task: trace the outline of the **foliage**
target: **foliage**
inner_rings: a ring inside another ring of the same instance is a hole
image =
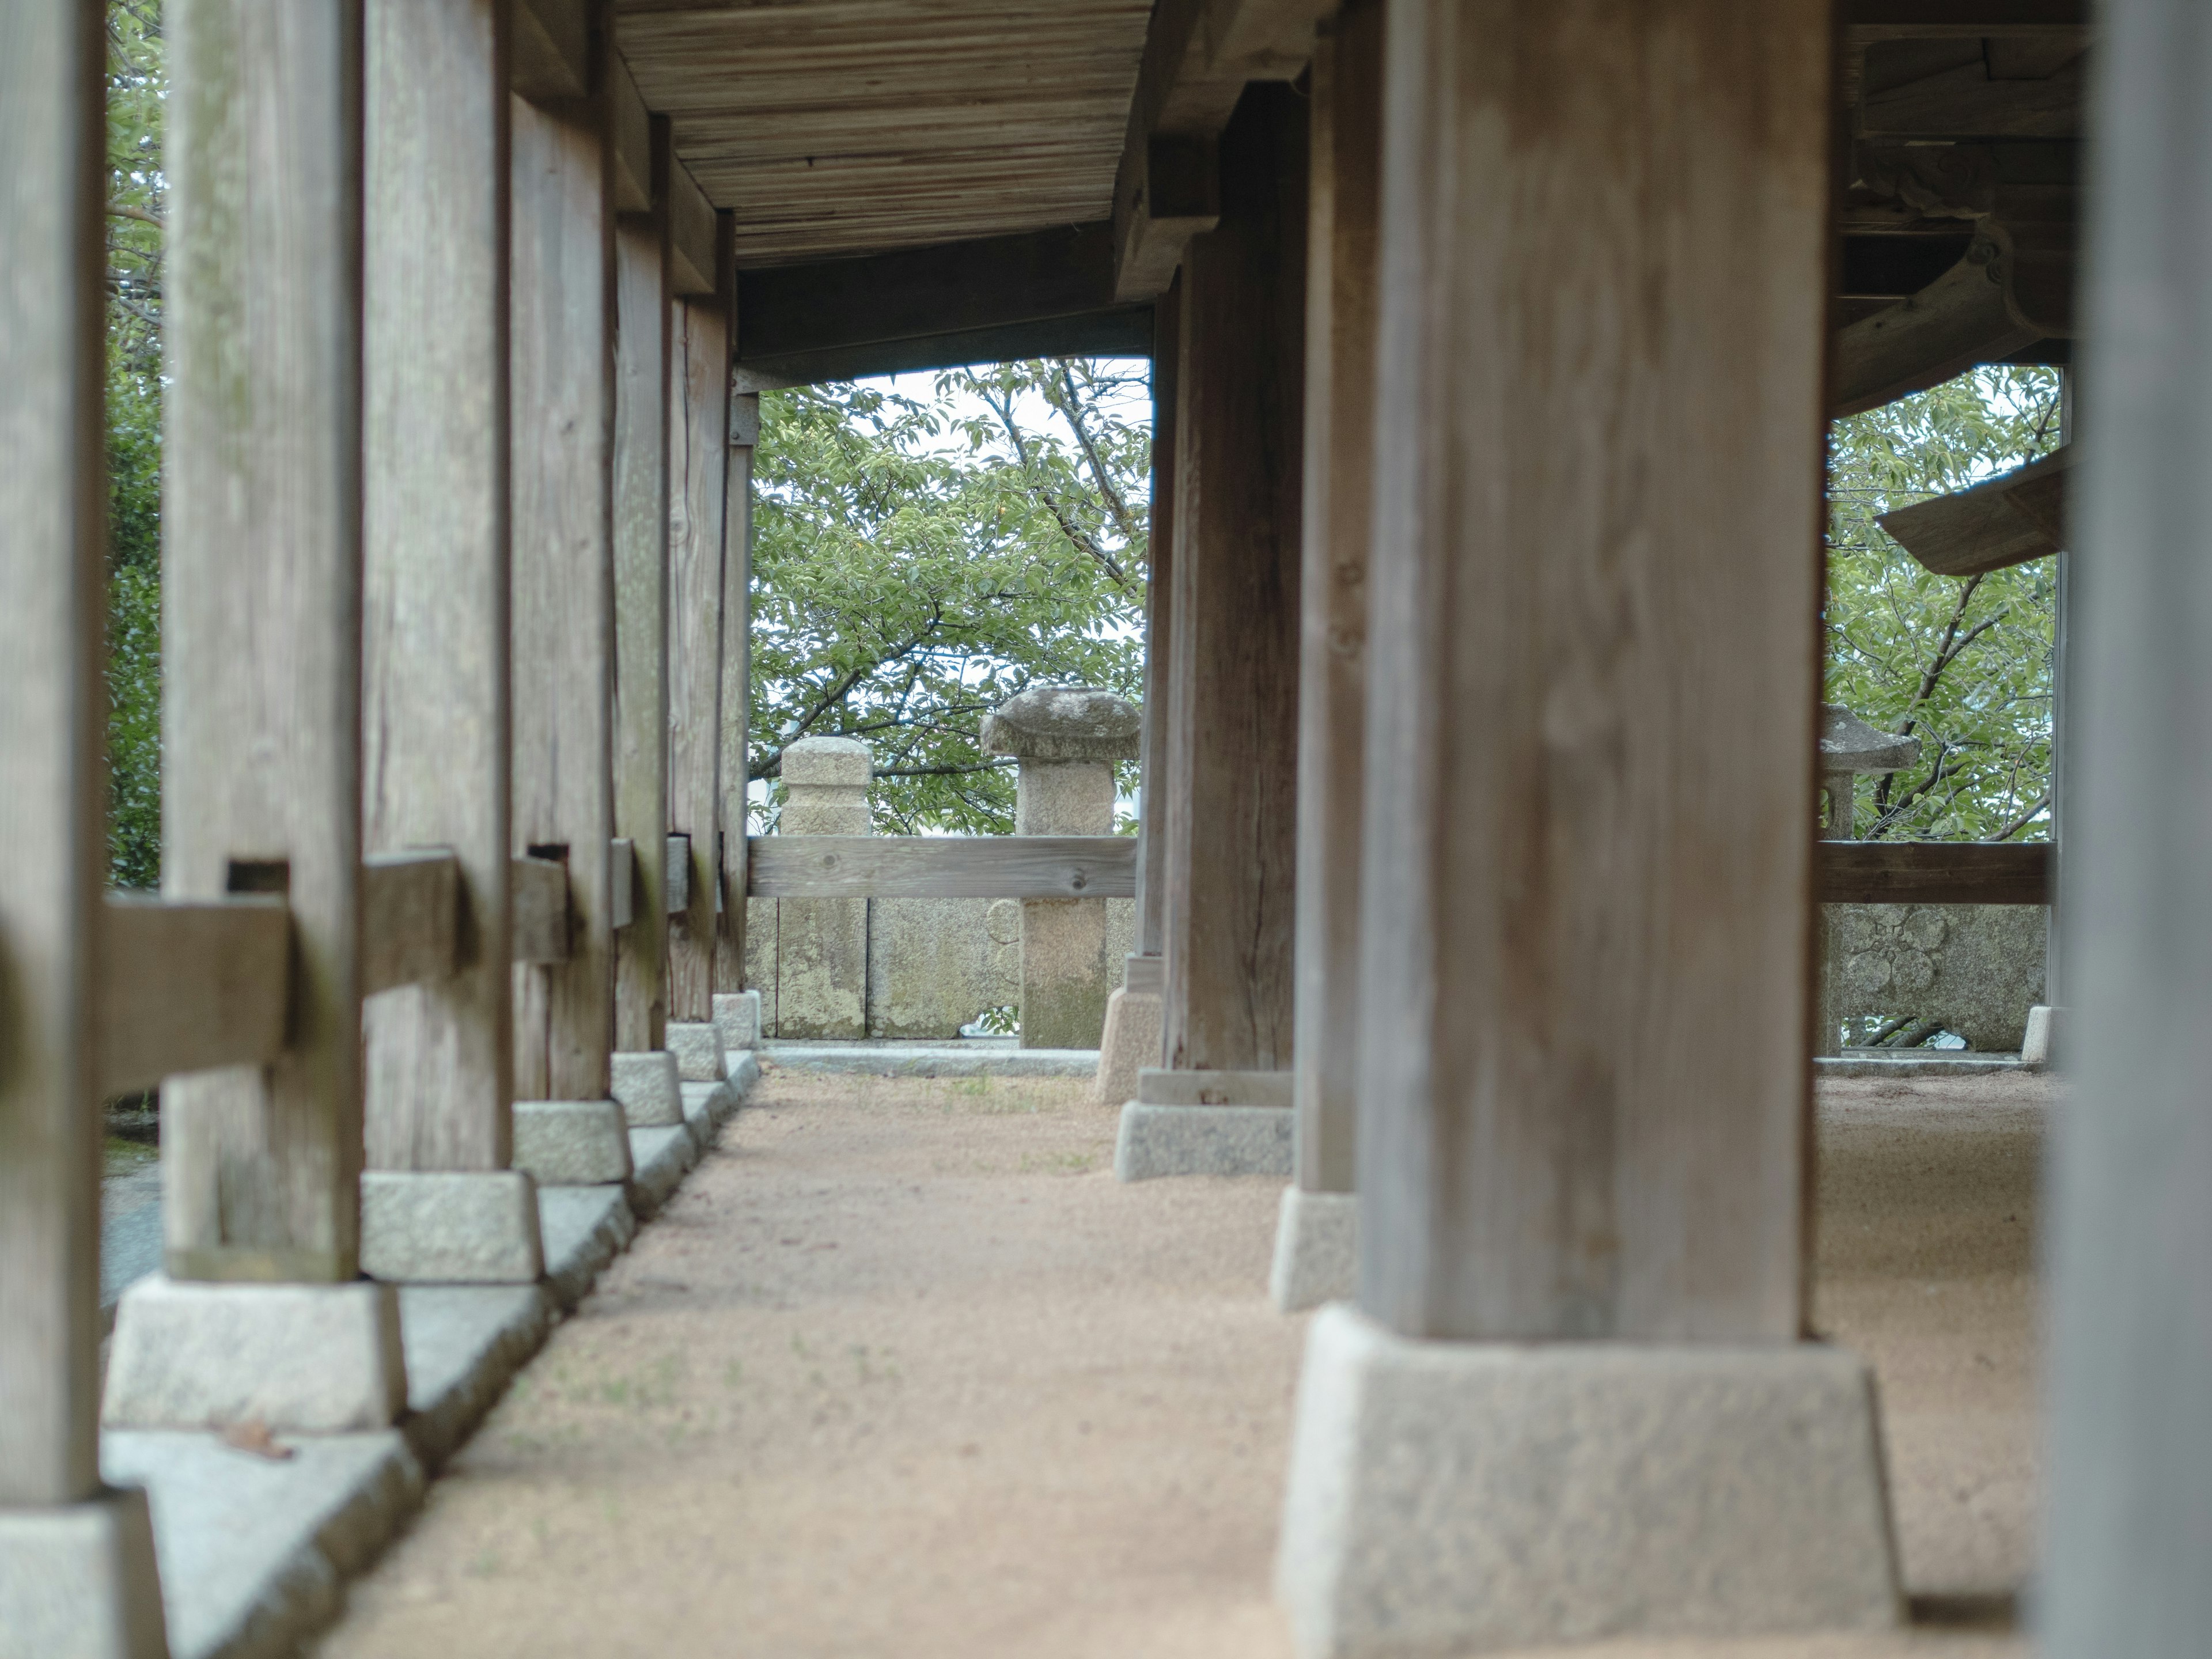
[[[155,885],[160,873],[160,574],[161,223],[167,192],[160,160],[164,75],[159,0],[109,0],[106,15],[109,55],[107,106],[108,215],[106,220],[108,315],[106,388],[108,477],[110,880],[125,888]]]
[[[1032,682],[1092,684],[1139,699],[1150,436],[1142,365],[1057,358],[938,374],[929,399],[867,385],[831,385],[764,394],[757,469],[750,741],[754,778],[774,776],[784,746],[805,735],[848,735],[869,743],[878,767],[872,807],[886,832],[1010,833],[1014,824],[1012,764],[979,750],[981,716]]]
[[[1922,761],[1911,771],[1857,780],[1853,832],[1861,838],[1992,840],[2047,836],[2051,776],[2051,664],[2056,573],[2048,559],[1966,580],[1931,575],[1878,526],[1875,516],[1926,497],[1955,491],[2050,452],[2058,443],[2059,376],[2055,370],[1993,367],[1978,369],[1930,391],[1834,423],[1831,438],[1826,695],[1877,726],[1920,738]]]

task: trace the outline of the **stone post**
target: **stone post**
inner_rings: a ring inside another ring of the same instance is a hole
[[[986,751],[1019,757],[1017,834],[1027,836],[1093,836],[1112,834],[1115,789],[1114,762],[1137,758],[1141,718],[1138,710],[1118,696],[1093,688],[1033,686],[1012,698],[984,720],[981,738]],[[1024,1048],[1089,1048],[1101,1045],[1110,993],[1107,904],[1103,899],[1032,899],[1023,902],[1021,1044]]]
[[[1841,706],[1823,703],[1818,762],[1822,797],[1822,840],[1853,840],[1852,807],[1855,776],[1861,772],[1885,773],[1916,763],[1921,752],[1918,740],[1879,731]],[[1814,1053],[1825,1056],[1838,1054],[1842,1010],[1841,966],[1831,933],[1827,905],[1816,905],[1820,1025],[1815,1036]]]
[[[776,900],[776,1035],[784,1037],[860,1038],[866,1036],[867,939],[868,902],[864,898]],[[783,835],[860,836],[873,833],[866,799],[872,764],[866,745],[853,738],[823,737],[800,739],[784,749],[779,768],[787,793],[778,828]]]

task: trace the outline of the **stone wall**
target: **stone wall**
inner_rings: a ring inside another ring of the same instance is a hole
[[[1977,1051],[2009,1052],[2021,1048],[2028,1009],[2043,1000],[2048,910],[2033,906],[1838,905],[1827,907],[1835,1015],[1857,1034],[1866,1018],[1936,1019]]]

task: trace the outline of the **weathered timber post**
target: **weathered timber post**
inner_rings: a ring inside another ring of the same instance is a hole
[[[1176,442],[1164,888],[1164,1060],[1174,1071],[1140,1073],[1137,1099],[1125,1108],[1115,1167],[1124,1179],[1181,1173],[1290,1173],[1299,587],[1308,137],[1304,100],[1282,83],[1249,86],[1219,143],[1219,226],[1192,241],[1182,268]]]
[[[680,160],[672,165],[672,209],[678,222],[697,227],[707,268],[694,271],[685,260],[672,288],[671,326],[669,572],[670,591],[670,836],[687,869],[684,895],[669,918],[669,1045],[686,1080],[720,1082],[725,1064],[712,1016],[721,864],[718,842],[724,638],[722,624],[730,387],[730,314],[734,283],[729,216],[717,216]]]
[[[1821,839],[1853,840],[1853,809],[1856,775],[1893,771],[1917,762],[1921,750],[1917,740],[1878,731],[1841,706],[1822,704],[1817,760],[1822,805]],[[1815,945],[1819,975],[1817,1012],[1820,1025],[1814,1034],[1814,1054],[1830,1056],[1839,1052],[1842,1018],[1840,969],[1825,905],[1818,905],[1815,913]]]
[[[1308,1335],[1277,1584],[1301,1652],[1342,1656],[1501,1648],[1659,1630],[1681,1636],[1892,1623],[1899,1612],[1869,1373],[1853,1355],[1803,1340],[1814,756],[1832,17],[1825,0],[1593,10],[1532,1],[1393,0],[1388,15],[1358,1082],[1359,1304],[1323,1308]]]
[[[98,1441],[100,1110],[94,1006],[104,838],[103,374],[104,39],[97,8],[51,3],[17,9],[0,58],[0,1642],[9,1659],[64,1653],[94,1659],[163,1659],[167,1649],[144,1493],[107,1490],[100,1478]]]
[[[1154,351],[1152,376],[1153,420],[1152,458],[1152,484],[1146,580],[1145,696],[1141,744],[1136,915],[1137,950],[1126,959],[1122,983],[1109,997],[1094,1092],[1102,1103],[1125,1103],[1134,1096],[1140,1071],[1162,1065],[1164,1004],[1164,960],[1161,953],[1165,932],[1170,698],[1168,690],[1172,625],[1173,493],[1180,278],[1154,301]]]
[[[106,1420],[117,1425],[204,1425],[257,1418],[276,1428],[325,1431],[385,1427],[406,1405],[396,1287],[360,1280],[362,1079],[361,8],[348,0],[180,0],[164,16],[171,75],[163,584],[163,891],[182,900],[258,890],[287,895],[293,931],[287,1049],[272,1063],[172,1079],[163,1086],[163,1180],[168,1272],[138,1282],[120,1302],[106,1382]]]
[[[1034,686],[1018,694],[983,720],[980,739],[985,751],[1018,757],[1017,834],[1024,836],[1097,836],[1112,833],[1115,796],[1115,762],[1137,757],[1140,715],[1128,702],[1108,691],[1084,687]],[[1111,985],[1107,951],[1108,915],[1105,899],[1027,899],[1022,902],[1020,1045],[1024,1048],[1089,1048],[1100,1042]]]
[[[1371,530],[1375,345],[1381,137],[1382,0],[1351,0],[1317,39],[1313,59],[1299,711],[1293,1093],[1296,1123],[1294,1179],[1283,1197],[1269,1288],[1276,1307],[1289,1312],[1350,1296],[1356,1286],[1359,899],[1366,702],[1367,580]]]
[[[775,1034],[782,1037],[858,1038],[866,1036],[868,903],[866,898],[776,900]],[[872,768],[867,746],[852,738],[821,737],[801,739],[785,747],[779,764],[787,794],[777,826],[780,835],[852,836],[873,833],[866,796]]]
[[[377,1279],[534,1281],[543,1269],[538,1208],[531,1177],[512,1169],[513,1018],[510,933],[507,268],[508,112],[503,11],[489,0],[366,0],[363,372],[363,842],[369,854],[447,847],[459,859],[462,917],[455,969],[440,979],[382,990],[364,1003],[365,1162],[362,1266]]]
[[[2204,1291],[2212,1246],[2212,1115],[2207,1110],[2203,1031],[2212,1020],[2212,888],[2204,856],[2212,713],[2212,568],[2203,479],[2212,424],[2203,391],[2212,343],[2200,229],[2212,210],[2212,111],[2203,94],[2212,60],[2204,12],[2185,0],[2118,0],[2101,12],[2096,74],[2092,284],[2072,586],[2060,898],[2067,1024],[2061,1057],[2074,1097],[2052,1119],[2049,1347],[2050,1473],[2038,1596],[2038,1644],[2052,1659],[2124,1654],[2174,1659],[2201,1649],[2212,1612],[2203,1544],[2212,1531],[2212,1310]]]
[[[756,1048],[762,1031],[762,1000],[758,990],[745,988],[747,892],[746,836],[749,820],[750,602],[753,463],[761,428],[758,393],[738,393],[730,402],[722,608],[722,674],[720,759],[720,914],[714,977],[714,1019],[725,1052]]]

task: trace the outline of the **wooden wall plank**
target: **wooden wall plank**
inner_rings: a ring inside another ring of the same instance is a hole
[[[714,989],[720,994],[744,989],[748,829],[750,585],[753,461],[761,428],[758,396],[739,394],[731,398],[726,498],[721,633],[722,685],[718,775],[720,795],[718,924]]]
[[[367,0],[363,547],[363,841],[371,857],[429,845],[449,848],[460,862],[459,910],[447,909],[447,972],[434,980],[380,954],[377,908],[364,893],[364,1073],[366,1160],[376,1169],[475,1170],[506,1168],[511,1150],[513,1010],[507,934],[510,783],[507,357],[508,101],[503,8],[493,0]]]
[[[94,924],[106,863],[102,802],[104,456],[101,411],[103,361],[104,42],[95,7],[54,4],[14,9],[0,33],[0,1506],[60,1505],[98,1494],[100,1132],[92,994],[100,965]]]
[[[1283,1070],[1291,1066],[1304,289],[1308,140],[1303,99],[1272,82],[1251,87],[1222,139],[1221,227],[1193,242],[1183,268],[1174,556],[1174,770],[1169,781],[1182,817],[1170,853],[1164,1050],[1177,1069]]]
[[[939,897],[1100,898],[1134,896],[1137,840],[1127,836],[896,837],[893,836],[773,836],[750,839],[749,896],[762,898]]]
[[[613,509],[616,582],[614,702],[614,818],[618,836],[648,850],[659,847],[668,819],[668,631],[670,319],[665,176],[671,162],[666,119],[652,121],[652,175],[662,180],[655,212],[619,216],[615,233],[617,308]],[[662,861],[649,857],[617,866],[612,876],[617,900],[626,901],[629,921],[617,938],[616,1049],[641,1053],[663,1047],[667,1006],[665,880]]]
[[[669,407],[669,830],[690,837],[686,912],[670,920],[668,960],[669,1018],[695,1023],[711,1019],[716,927],[714,903],[716,890],[723,640],[724,518],[726,503],[730,383],[728,300],[708,297],[672,301]]]
[[[1137,954],[1158,958],[1164,951],[1166,929],[1171,763],[1170,689],[1173,630],[1174,504],[1180,340],[1180,278],[1160,295],[1155,307],[1155,343],[1152,362],[1152,444],[1146,597],[1144,721],[1142,742]]]
[[[516,1095],[522,1098],[599,1099],[609,1093],[613,994],[609,848],[611,839],[613,292],[611,133],[603,100],[540,106],[519,99],[513,104],[513,235],[510,382],[513,459],[513,852],[566,863],[571,921],[566,961],[516,967]]]
[[[163,1088],[165,1223],[173,1276],[343,1282],[356,1276],[362,1138],[358,915],[361,859],[361,11],[354,0],[178,0],[163,16],[173,88],[165,155],[169,185],[163,605],[163,890],[179,899],[213,899],[235,890],[285,890],[293,913],[292,1047],[270,1067],[180,1077]]]
[[[167,1076],[221,1066],[266,1065],[283,1051],[288,1021],[292,922],[280,895],[239,896],[201,902],[167,901],[149,895],[110,893],[98,923],[103,971],[99,989],[99,1087],[106,1097],[156,1087]]]
[[[1383,255],[1364,890],[1360,1302],[1370,1316],[1418,1339],[1789,1341],[1802,1335],[1813,827],[1808,821],[1817,672],[1832,30],[1828,0],[1686,0],[1661,8],[1562,8],[1546,0],[1394,0],[1386,47]],[[1714,618],[1726,615],[1731,648],[1711,649]]]
[[[1381,0],[1349,0],[1317,42],[1313,64],[1299,706],[1293,1097],[1298,1116],[1296,1178],[1306,1191],[1348,1193],[1355,1190],[1359,1023],[1360,864],[1365,772],[1367,586],[1371,537],[1375,356],[1378,268],[1382,9]]]

